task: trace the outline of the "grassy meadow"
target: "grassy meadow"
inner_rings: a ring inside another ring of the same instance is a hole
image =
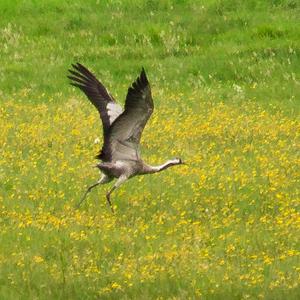
[[[0,299],[300,299],[300,117],[300,4],[295,0],[209,0],[205,1],[177,0],[146,1],[116,0],[47,0],[0,0],[0,255]],[[94,158],[101,146],[102,130],[97,112],[81,92],[68,84],[67,70],[73,62],[80,62],[90,68],[122,104],[129,86],[144,66],[152,86],[155,110],[143,134],[141,151],[145,162],[158,164],[175,157],[182,157],[188,165],[175,167],[158,174],[132,178],[111,196],[116,213],[112,215],[104,196],[110,184],[102,186],[92,191],[80,209],[74,209],[87,186],[99,179]]]

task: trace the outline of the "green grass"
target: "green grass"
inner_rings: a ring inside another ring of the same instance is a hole
[[[59,101],[74,94],[68,86],[65,76],[67,68],[75,61],[79,61],[90,67],[123,98],[125,89],[142,65],[146,67],[156,89],[168,89],[187,93],[191,90],[197,90],[202,97],[225,101],[232,101],[236,94],[233,85],[241,86],[244,98],[266,103],[278,103],[289,109],[299,109],[299,84],[300,56],[299,41],[300,37],[299,4],[293,0],[279,1],[193,1],[75,1],[52,1],[1,1],[1,58],[2,68],[0,80],[0,90],[3,99],[15,98],[15,94],[22,96],[22,100],[38,101],[45,94],[44,101],[51,97]]]
[[[0,299],[278,299],[298,299],[300,294],[299,283],[300,261],[299,164],[300,124],[299,120],[300,78],[300,4],[293,0],[271,0],[261,1],[217,0],[199,1],[179,0],[117,1],[1,0],[0,5],[0,139],[3,144],[0,149]],[[98,115],[81,92],[70,86],[66,77],[68,69],[73,62],[80,62],[90,68],[120,102],[124,101],[127,89],[144,65],[152,86],[155,111],[143,134],[142,153],[146,161],[154,164],[171,157],[181,156],[189,164],[155,175],[132,179],[112,195],[117,214],[112,215],[105,202],[106,185],[92,192],[80,210],[73,209],[85,187],[98,179],[93,158],[100,148],[93,141],[101,135]]]

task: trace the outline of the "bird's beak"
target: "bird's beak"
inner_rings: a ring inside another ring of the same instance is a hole
[[[181,164],[186,165],[186,162],[182,160],[181,159]]]

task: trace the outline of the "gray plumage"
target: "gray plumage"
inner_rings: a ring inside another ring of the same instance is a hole
[[[144,68],[142,68],[141,74],[129,88],[126,97],[124,111],[103,85],[90,71],[78,62],[75,66],[73,63],[73,70],[69,70],[70,74],[68,77],[71,81],[71,85],[75,86],[81,89],[99,112],[103,127],[104,142],[101,151],[96,157],[102,161],[96,165],[103,174],[100,180],[88,188],[78,205],[82,203],[86,196],[92,189],[98,185],[107,183],[116,178],[118,179],[106,196],[108,202],[113,212],[113,207],[110,200],[110,196],[113,191],[128,179],[134,176],[154,173],[159,172],[171,166],[184,163],[178,158],[170,160],[159,166],[150,166],[143,162],[140,155],[140,141],[143,130],[154,109],[150,86]]]

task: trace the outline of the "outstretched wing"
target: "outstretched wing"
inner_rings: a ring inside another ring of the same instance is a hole
[[[85,67],[78,63],[76,65],[72,63],[73,70],[69,70],[70,74],[72,74],[67,77],[72,80],[71,85],[75,86],[81,89],[86,95],[91,102],[96,108],[99,112],[102,121],[104,137],[105,137],[111,125],[122,112],[122,108],[114,99],[109,93],[102,83],[98,81],[96,77]]]
[[[145,126],[153,111],[154,106],[149,83],[144,69],[143,68],[140,75],[136,80],[128,90],[128,91],[125,103],[125,111],[117,118],[109,129],[107,137],[104,142],[103,148],[98,158],[106,161],[127,160],[136,160],[140,158],[139,151],[139,145],[142,133]]]

